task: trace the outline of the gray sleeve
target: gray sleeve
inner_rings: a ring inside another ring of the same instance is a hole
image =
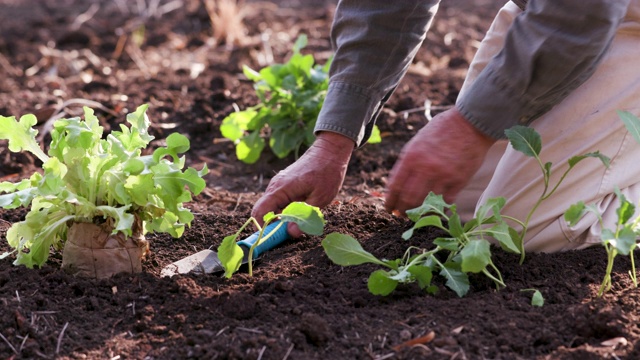
[[[361,145],[367,140],[379,111],[404,75],[425,38],[440,0],[368,0],[341,0],[337,7],[331,34],[332,43],[335,53],[330,70],[330,84],[324,103],[316,123],[315,131],[330,131],[343,134]]]
[[[609,46],[627,10],[630,0],[529,0],[525,12],[517,16],[507,35],[503,50],[495,56],[480,74],[468,91],[458,99],[456,105],[466,119],[482,132],[494,138],[504,138],[504,130],[518,124],[527,125],[563,100],[569,93],[587,80],[593,73]]]

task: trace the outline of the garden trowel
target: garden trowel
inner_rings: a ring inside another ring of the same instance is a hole
[[[217,252],[206,249],[165,266],[161,272],[161,277],[170,277],[177,274],[185,274],[189,273],[198,274],[206,274],[224,272],[224,268],[219,259]],[[253,251],[253,260],[257,259],[261,254],[276,247],[290,237],[287,231],[287,223],[283,222],[281,227],[277,231],[264,241],[255,247]],[[247,238],[237,242],[244,253],[242,264],[247,264],[249,260],[249,249],[259,238],[259,230]],[[281,221],[275,221],[264,228],[263,237],[268,236]]]

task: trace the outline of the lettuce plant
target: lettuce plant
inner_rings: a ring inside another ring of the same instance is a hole
[[[301,35],[294,44],[292,55],[285,64],[274,64],[257,71],[244,65],[243,72],[248,79],[254,82],[254,88],[259,100],[258,104],[245,110],[232,113],[223,120],[220,130],[224,137],[233,141],[236,147],[236,155],[239,160],[249,164],[255,163],[259,158],[266,145],[265,137],[268,141],[270,150],[279,158],[285,158],[293,151],[297,159],[301,147],[310,145],[314,140],[314,127],[328,89],[330,60],[323,65],[316,65],[313,55],[303,55],[299,51],[307,45],[307,36]],[[374,127],[369,143],[381,142],[379,129]]]
[[[310,145],[314,139],[313,129],[328,88],[328,72],[331,61],[322,66],[316,65],[313,55],[304,55],[299,52],[307,43],[307,37],[302,35],[295,42],[292,55],[286,63],[267,66],[258,72],[245,65],[243,69],[244,75],[254,82],[254,87],[260,102],[256,106],[230,114],[223,121],[220,129],[223,136],[235,142],[237,158],[246,163],[255,163],[259,158],[266,144],[263,137],[268,138],[271,150],[278,158],[285,158],[292,150],[297,154],[302,145]]]
[[[12,152],[29,151],[42,162],[42,169],[21,182],[0,182],[0,206],[7,209],[31,207],[24,221],[13,224],[7,232],[7,241],[14,251],[1,254],[0,259],[16,253],[15,265],[40,266],[46,262],[51,246],[59,250],[66,239],[69,224],[73,222],[110,223],[114,234],[120,232],[131,237],[134,222],[142,222],[144,232],[164,232],[178,238],[193,219],[191,211],[182,205],[192,199],[192,193],[198,195],[206,186],[203,176],[208,172],[206,165],[200,171],[190,168],[183,171],[186,159],[181,155],[189,149],[189,139],[175,132],[166,138],[166,144],[145,156],[143,152],[154,138],[148,132],[150,122],[146,114],[147,105],[142,105],[133,113],[127,115],[126,120],[130,127],[120,124],[120,131],[114,131],[105,136],[99,122],[92,109],[84,107],[84,119],[77,117],[57,120],[53,126],[48,154],[43,151],[36,140],[36,116],[29,114],[20,118],[0,116],[0,139],[8,139],[8,147]]]

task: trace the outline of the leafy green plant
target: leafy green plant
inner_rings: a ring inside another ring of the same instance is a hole
[[[323,215],[318,208],[307,204],[303,202],[293,202],[283,209],[282,213],[276,215],[272,212],[267,213],[264,217],[264,226],[260,226],[255,217],[250,217],[235,233],[224,238],[218,249],[218,257],[225,270],[225,275],[228,279],[240,268],[244,256],[244,252],[237,243],[237,238],[248,225],[252,223],[259,229],[259,233],[257,241],[249,248],[248,259],[253,259],[253,252],[256,247],[267,240],[289,221],[297,224],[300,230],[309,235],[322,235],[325,222]],[[266,227],[278,218],[282,221],[272,229],[269,233],[264,234]],[[250,277],[253,273],[253,261],[248,262]]]
[[[521,255],[520,263],[524,262],[524,249],[523,242],[531,216],[542,202],[553,194],[572,168],[579,162],[588,157],[599,158],[608,167],[609,159],[597,152],[573,157],[569,160],[569,166],[556,185],[550,189],[551,163],[542,163],[539,156],[542,147],[540,135],[533,129],[521,126],[517,126],[505,132],[514,149],[537,159],[544,176],[544,188],[541,196],[531,209],[524,221],[500,214],[507,200],[501,197],[490,199],[476,211],[475,217],[463,225],[455,205],[447,204],[440,195],[430,193],[420,207],[406,211],[408,218],[414,222],[414,226],[401,235],[405,240],[410,239],[416,229],[429,226],[437,228],[445,232],[446,236],[436,238],[433,242],[434,249],[426,249],[410,246],[400,259],[389,260],[377,258],[372,254],[364,250],[357,240],[347,235],[336,233],[329,234],[322,242],[325,252],[334,263],[344,266],[372,263],[382,266],[387,270],[376,270],[369,276],[368,287],[373,294],[388,295],[401,283],[410,283],[417,282],[419,287],[432,294],[437,288],[430,283],[435,273],[447,279],[445,285],[459,296],[464,296],[469,290],[469,273],[482,273],[493,281],[498,289],[505,286],[501,273],[491,259],[491,247],[488,239],[494,239],[503,250]],[[518,230],[507,222],[513,222],[522,229]]]
[[[223,136],[235,142],[237,158],[246,163],[251,164],[257,161],[266,145],[265,137],[269,142],[269,148],[279,158],[284,158],[293,151],[297,159],[302,146],[309,146],[314,140],[314,127],[328,89],[328,75],[331,59],[323,65],[316,65],[313,55],[304,55],[299,52],[307,45],[307,35],[301,35],[295,42],[292,55],[286,63],[267,66],[258,72],[245,65],[243,69],[244,75],[254,82],[254,89],[259,100],[258,104],[245,110],[232,113],[223,120],[220,130]],[[375,128],[369,143],[380,142],[379,130]]]
[[[84,107],[84,120],[78,117],[57,120],[53,126],[48,154],[41,149],[36,139],[36,116],[29,114],[20,118],[0,116],[0,139],[6,139],[10,150],[14,152],[29,151],[42,162],[42,170],[17,183],[5,182],[0,183],[0,206],[7,209],[31,206],[24,221],[13,224],[7,232],[7,241],[15,250],[1,254],[1,259],[16,252],[15,265],[40,266],[47,260],[51,246],[59,250],[66,239],[70,222],[112,223],[113,232],[131,236],[134,222],[143,224],[143,232],[165,232],[178,238],[193,219],[192,212],[182,205],[191,200],[191,194],[199,194],[206,186],[203,176],[208,172],[206,165],[199,172],[190,167],[184,171],[185,159],[182,155],[190,148],[189,139],[175,132],[166,138],[166,145],[158,148],[149,155],[142,154],[154,137],[148,133],[150,122],[146,114],[148,106],[143,104],[125,118],[130,127],[121,124],[120,131],[113,131],[103,139],[103,129],[91,108]]]
[[[379,259],[362,248],[358,241],[347,235],[336,233],[329,234],[323,241],[322,245],[329,258],[338,265],[346,266],[373,263],[387,268],[387,270],[375,270],[368,279],[368,287],[371,293],[378,295],[388,295],[401,283],[410,283],[417,282],[420,288],[433,294],[438,288],[431,284],[434,273],[442,276],[446,281],[446,286],[462,297],[468,292],[470,284],[468,274],[473,273],[481,273],[493,280],[498,288],[505,286],[500,272],[491,259],[490,244],[486,237],[495,237],[504,249],[518,254],[519,250],[511,237],[516,231],[509,227],[499,213],[505,202],[504,198],[492,199],[478,210],[475,218],[463,225],[454,205],[447,204],[440,195],[430,193],[420,207],[407,211],[407,216],[414,222],[414,226],[401,235],[406,240],[412,237],[415,230],[423,227],[432,226],[444,231],[446,236],[436,238],[433,242],[434,248],[429,250],[412,246],[408,248],[402,258],[393,260]]]
[[[259,100],[257,105],[242,111],[232,113],[223,120],[220,130],[224,137],[235,142],[237,158],[246,163],[255,163],[259,158],[266,144],[264,137],[269,138],[269,147],[277,157],[284,158],[293,150],[297,157],[301,145],[310,145],[314,139],[313,129],[328,88],[328,72],[331,61],[322,66],[316,65],[313,55],[303,55],[299,51],[307,45],[307,37],[303,35],[298,38],[293,47],[293,54],[286,63],[267,66],[258,72],[245,65],[243,69],[244,75],[254,82],[254,87]]]
[[[636,205],[630,201],[621,193],[619,189],[615,189],[615,194],[619,202],[618,208],[616,209],[617,221],[614,229],[606,229],[603,223],[603,219],[599,209],[593,205],[587,205],[582,201],[575,204],[570,207],[565,214],[565,220],[572,226],[588,212],[593,214],[597,217],[602,228],[601,237],[601,241],[607,253],[607,265],[604,277],[598,292],[600,298],[605,292],[609,291],[612,285],[612,279],[611,274],[615,258],[619,254],[630,256],[631,264],[631,270],[628,272],[636,288],[638,285],[633,251],[637,248],[640,232],[640,214],[634,218],[636,210]],[[629,112],[619,111],[618,114],[628,130],[632,135],[636,141],[640,144],[640,119]]]
[[[505,131],[510,143],[514,149],[530,157],[534,157],[538,163],[543,174],[543,179],[544,185],[542,193],[536,202],[532,207],[523,223],[516,219],[510,219],[520,223],[522,228],[517,241],[521,256],[520,263],[524,263],[525,255],[523,240],[525,238],[529,222],[532,216],[542,202],[552,196],[569,173],[578,163],[587,158],[598,158],[608,168],[611,159],[599,153],[599,151],[571,157],[568,161],[568,167],[553,187],[550,183],[552,163],[550,162],[543,163],[539,155],[542,148],[541,136],[532,128],[519,125]]]
[[[565,219],[572,227],[586,212],[590,212],[596,215],[603,229],[601,233],[601,241],[607,253],[607,265],[604,277],[598,292],[598,297],[602,296],[605,292],[610,290],[612,283],[611,272],[613,268],[614,260],[617,255],[621,254],[630,256],[632,269],[629,273],[635,286],[637,287],[637,282],[633,252],[637,245],[637,239],[640,234],[640,216],[632,220],[635,210],[635,205],[629,201],[617,188],[615,192],[620,204],[616,211],[618,218],[614,230],[604,228],[602,216],[598,208],[592,205],[586,205],[582,202],[572,205],[565,214]]]

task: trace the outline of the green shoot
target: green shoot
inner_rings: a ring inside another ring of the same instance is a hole
[[[518,246],[521,255],[520,264],[525,261],[524,241],[529,223],[534,213],[543,201],[549,198],[556,191],[573,167],[581,161],[590,157],[599,159],[607,168],[611,160],[597,151],[592,153],[571,157],[568,161],[569,166],[552,188],[550,182],[552,162],[543,163],[539,155],[542,148],[542,143],[540,135],[532,128],[523,126],[516,126],[505,131],[506,135],[514,149],[530,157],[534,157],[538,163],[543,174],[543,179],[544,185],[542,193],[527,215],[522,225],[522,229],[520,233]]]
[[[540,291],[536,289],[522,289],[519,291],[523,292],[528,291],[534,292],[533,293],[531,300],[531,305],[534,306],[542,307],[544,304],[544,298]]]
[[[296,223],[302,232],[311,235],[322,235],[325,222],[323,215],[318,208],[302,202],[293,202],[284,209],[281,214],[275,215],[272,211],[264,216],[264,226],[260,226],[258,222],[254,217],[250,217],[235,233],[224,238],[218,249],[218,257],[225,270],[225,275],[228,279],[240,268],[244,255],[242,248],[237,243],[237,238],[249,224],[253,223],[259,230],[258,238],[249,249],[248,258],[253,259],[254,250],[258,246],[266,241],[288,222]],[[269,224],[278,219],[282,221],[272,229],[269,233],[265,234],[265,230]],[[249,275],[253,277],[253,261],[248,261]]]
[[[598,297],[601,297],[605,292],[609,291],[612,285],[611,273],[613,266],[615,257],[619,254],[627,255],[631,256],[632,270],[630,274],[635,286],[637,287],[637,280],[633,255],[633,251],[637,245],[636,240],[637,237],[639,217],[632,221],[631,218],[635,212],[635,207],[617,188],[615,192],[620,204],[616,211],[618,217],[616,225],[614,230],[604,228],[603,219],[598,208],[594,206],[587,206],[582,202],[572,205],[569,210],[565,213],[565,219],[572,227],[586,212],[590,212],[597,216],[602,228],[601,239],[603,245],[607,253],[607,265],[603,281],[598,292]]]
[[[636,249],[640,235],[640,214],[634,218],[636,211],[636,206],[626,198],[619,189],[615,189],[615,194],[619,202],[618,208],[616,209],[617,221],[614,229],[606,229],[600,211],[596,206],[590,205],[586,205],[582,202],[578,202],[570,207],[565,214],[565,220],[572,226],[583,217],[586,212],[592,212],[597,218],[602,228],[601,237],[601,242],[607,253],[607,264],[604,277],[597,295],[600,297],[606,292],[610,290],[612,285],[612,279],[611,274],[615,258],[618,254],[629,255],[631,263],[631,269],[628,274],[632,280],[635,287],[638,288],[638,282],[633,251]],[[632,135],[635,140],[640,144],[640,119],[631,113],[618,110],[618,114],[627,129]]]
[[[490,243],[486,238],[491,236],[499,240],[501,246],[506,250],[517,253],[518,249],[509,234],[514,232],[499,215],[500,211],[505,202],[502,198],[492,199],[478,211],[476,218],[463,226],[457,213],[455,205],[446,204],[441,195],[430,193],[420,207],[407,211],[408,217],[414,222],[414,226],[401,235],[406,240],[411,238],[417,229],[428,226],[434,226],[446,232],[447,236],[434,239],[435,248],[429,249],[409,247],[401,259],[391,260],[381,260],[362,248],[358,241],[347,235],[335,233],[330,234],[323,240],[322,245],[329,258],[335,263],[342,266],[348,266],[372,263],[387,268],[372,273],[368,282],[370,292],[377,295],[388,295],[401,283],[417,283],[420,288],[430,293],[435,293],[438,288],[430,283],[434,275],[441,275],[446,281],[446,286],[462,298],[469,290],[468,273],[482,273],[493,281],[498,289],[505,286],[501,273],[491,259]],[[437,258],[435,254],[444,254],[444,261],[442,256]],[[490,211],[497,215],[487,216]]]

